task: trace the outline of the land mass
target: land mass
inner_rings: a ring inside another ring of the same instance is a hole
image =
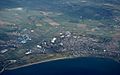
[[[66,1],[62,0],[58,2],[54,1],[50,8],[49,9],[47,5],[43,7],[41,6],[37,8],[30,8],[23,6],[24,7],[6,8],[0,10],[0,68],[1,72],[5,70],[9,70],[18,68],[38,63],[46,62],[48,61],[62,59],[70,58],[83,57],[95,57],[110,58],[119,62],[120,58],[120,8],[119,10],[120,5],[118,4],[114,4],[114,2],[107,2],[105,3],[86,0],[86,1],[79,0],[73,1],[72,0]],[[43,3],[47,3],[51,4],[50,1],[46,2],[43,1]],[[53,5],[55,6],[56,5],[56,9],[53,10]],[[65,7],[64,9],[62,8]]]

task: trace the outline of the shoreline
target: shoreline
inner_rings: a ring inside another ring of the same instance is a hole
[[[5,71],[4,67],[0,72],[0,74]]]
[[[33,63],[30,63],[25,65],[12,68],[8,68],[8,70],[6,67],[5,71],[9,70],[13,70],[25,67],[37,64],[39,64],[52,61],[59,60],[60,60],[64,59],[62,60],[67,59],[71,59],[71,57],[64,57],[62,58],[50,59],[37,62]]]
[[[62,58],[50,59],[41,61],[33,63],[31,63],[24,65],[12,68],[9,68],[3,69],[1,73],[5,71],[13,70],[26,67],[29,66],[43,63],[54,61],[59,60],[69,59],[80,58],[88,58],[86,57],[60,57]],[[107,57],[93,57],[91,58],[96,58],[109,59],[114,61],[118,63],[120,63],[119,61],[113,58]]]

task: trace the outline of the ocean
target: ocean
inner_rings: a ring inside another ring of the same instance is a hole
[[[120,63],[117,62],[110,59],[102,58],[84,57],[86,58],[82,58],[66,59],[58,60],[42,63],[29,66],[17,69],[6,71],[1,74],[4,75],[120,75]]]

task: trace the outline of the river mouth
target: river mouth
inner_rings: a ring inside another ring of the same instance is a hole
[[[85,57],[83,58],[66,59],[58,60],[47,62],[42,63],[29,66],[17,69],[6,71],[1,74],[4,75],[75,75],[73,74],[78,75],[92,75],[90,74],[95,75],[119,75],[120,73],[119,71],[120,67],[120,63],[118,63],[110,59],[105,58],[101,58],[87,57]]]

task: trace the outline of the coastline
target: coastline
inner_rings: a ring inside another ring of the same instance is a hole
[[[33,65],[38,64],[49,62],[59,60],[69,59],[80,58],[88,58],[86,57],[60,57],[62,58],[50,59],[37,62],[31,63],[24,65],[12,68],[9,68],[3,69],[1,73],[4,71],[11,70],[13,70],[25,67]],[[109,59],[114,61],[118,63],[120,63],[117,59],[112,58],[108,57],[101,57],[97,56],[95,57],[91,57],[94,58],[98,58],[105,59]]]
[[[5,71],[4,67],[0,72],[0,74]]]
[[[39,64],[52,61],[58,60],[71,59],[71,57],[62,57],[62,58],[50,59],[37,62],[28,64],[25,65],[12,68],[7,68],[9,69],[6,68],[5,70],[12,70],[21,68],[33,65],[38,64]]]

